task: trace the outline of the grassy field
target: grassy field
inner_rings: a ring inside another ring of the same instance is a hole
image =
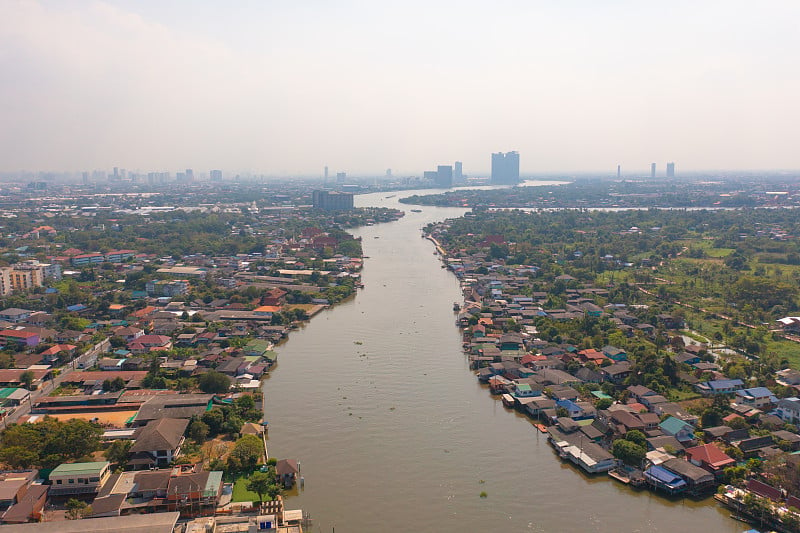
[[[715,248],[712,240],[704,239],[692,239],[682,241],[682,245],[689,247],[703,250],[707,257],[714,258],[722,258],[727,256],[734,252],[734,249],[730,248]]]
[[[260,501],[259,500],[258,494],[247,490],[246,487],[248,476],[242,476],[235,478],[232,497],[232,502]]]

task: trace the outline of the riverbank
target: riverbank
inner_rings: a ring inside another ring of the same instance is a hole
[[[679,503],[591,476],[557,460],[543,433],[533,430],[524,415],[504,409],[500,401],[487,401],[485,389],[477,382],[462,351],[462,337],[453,325],[452,302],[464,300],[458,281],[441,266],[429,242],[420,238],[420,226],[464,214],[464,209],[423,207],[421,212],[392,223],[352,230],[362,240],[366,261],[361,275],[367,288],[355,298],[323,312],[278,347],[281,369],[265,382],[266,414],[270,423],[269,448],[271,455],[302,457],[306,490],[287,493],[287,505],[310,510],[320,531],[343,528],[356,533],[378,531],[407,523],[409,509],[413,509],[415,531],[443,533],[502,527],[503,531],[580,531],[609,532],[640,530],[704,529],[729,533],[740,533],[724,508],[690,499]],[[355,197],[362,205],[397,206],[397,198],[385,199],[386,194]],[[348,491],[340,491],[341,479],[348,479]],[[568,505],[580,493],[581,506]]]

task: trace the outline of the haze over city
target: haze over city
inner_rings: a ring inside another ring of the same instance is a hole
[[[795,126],[800,120],[797,22],[800,8],[796,2],[674,2],[658,5],[636,2],[406,2],[389,6],[381,2],[241,2],[232,7],[213,2],[53,1],[22,0],[0,4],[0,117],[0,171],[33,170],[79,171],[118,166],[142,171],[193,168],[261,172],[274,175],[321,175],[324,166],[354,174],[418,173],[437,164],[463,161],[465,174],[487,173],[491,152],[519,150],[522,173],[615,170],[617,164],[646,173],[651,162],[676,161],[679,169],[798,169]]]

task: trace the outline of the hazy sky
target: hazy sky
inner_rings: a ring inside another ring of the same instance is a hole
[[[413,174],[462,159],[465,173],[480,174],[489,168],[491,151],[519,150],[523,172],[577,171],[649,168],[649,163],[675,161],[678,169],[800,169],[800,3],[796,1],[506,1],[333,1],[169,1],[0,0],[0,170],[87,170],[117,166],[131,169],[175,171],[189,166],[202,173],[212,168],[293,175],[320,175],[325,164],[332,172]]]

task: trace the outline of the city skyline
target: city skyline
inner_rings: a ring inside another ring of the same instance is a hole
[[[521,173],[605,171],[621,162],[624,168],[646,168],[650,161],[680,161],[681,170],[752,169],[800,169],[792,131],[800,116],[795,99],[800,77],[790,50],[800,48],[800,38],[794,30],[800,6],[784,0],[764,3],[676,2],[663,6],[624,1],[604,5],[506,1],[489,9],[481,2],[406,3],[390,7],[356,2],[295,4],[244,3],[234,11],[210,2],[166,2],[13,0],[0,5],[0,45],[8,52],[0,57],[0,110],[5,126],[0,134],[0,171],[37,170],[82,171],[116,166],[147,171],[185,168],[224,169],[226,176],[249,172],[280,176],[318,176],[324,165],[356,175],[417,174],[431,161],[462,161],[467,175],[488,172],[486,155],[509,145],[525,155]]]

